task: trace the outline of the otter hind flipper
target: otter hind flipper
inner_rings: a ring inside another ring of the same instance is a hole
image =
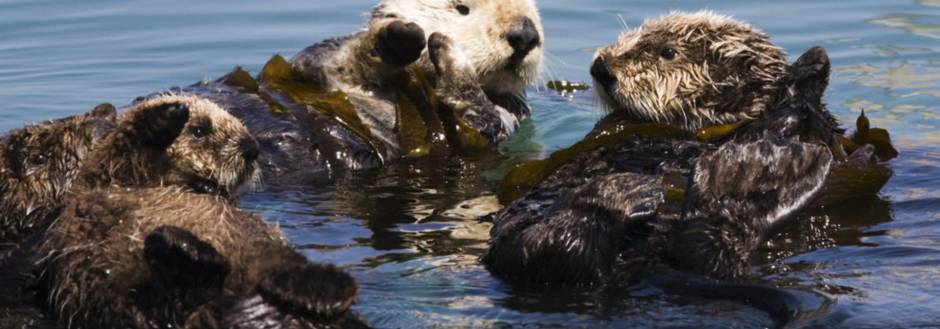
[[[811,143],[802,143],[770,138],[747,143],[729,142],[699,158],[686,196],[679,233],[672,237],[670,253],[679,267],[700,274],[721,278],[732,278],[746,276],[749,255],[770,233],[810,203],[821,191],[832,163],[832,155],[827,146]]]
[[[331,317],[344,312],[353,304],[357,296],[357,287],[353,278],[345,272],[331,265],[311,264],[307,263],[295,268],[280,268],[260,282],[258,289],[263,297],[277,305],[284,306],[293,311],[316,316]]]

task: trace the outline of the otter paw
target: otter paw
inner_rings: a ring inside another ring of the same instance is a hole
[[[375,46],[375,50],[384,63],[393,66],[404,66],[415,62],[420,56],[426,45],[424,29],[414,23],[405,23],[401,21],[394,21],[380,30],[378,33]]]
[[[144,255],[151,269],[153,279],[162,283],[164,288],[181,290],[221,288],[225,278],[231,270],[227,260],[211,245],[199,239],[189,231],[176,227],[164,226],[156,229],[145,238]]]
[[[454,71],[456,71],[456,61],[452,54],[452,48],[453,40],[441,33],[435,32],[429,37],[428,44],[428,50],[430,59],[435,68],[436,73],[440,77],[444,77],[453,76]]]
[[[319,316],[333,316],[346,311],[356,299],[357,289],[354,279],[347,273],[331,265],[308,264],[298,267],[280,268],[260,282],[258,289],[264,299],[273,304],[286,307],[293,311]]]

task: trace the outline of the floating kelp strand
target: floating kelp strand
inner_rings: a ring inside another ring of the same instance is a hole
[[[433,136],[445,135],[445,129],[438,115],[438,103],[431,84],[419,66],[413,65],[406,70],[398,96],[399,137],[402,144],[403,154],[412,154],[412,156],[425,156],[429,155],[442,156],[449,154],[449,146],[446,139],[442,140]]]
[[[231,72],[216,81],[226,85],[238,88],[243,92],[257,94],[259,91],[259,86],[257,81],[246,71],[241,66],[236,66]]]
[[[677,127],[663,124],[654,124],[650,123],[636,124],[617,122],[613,120],[602,120],[596,129],[583,140],[570,147],[558,150],[545,159],[528,161],[515,166],[502,180],[499,189],[500,202],[508,203],[522,196],[532,187],[564,165],[570,162],[579,154],[592,151],[604,147],[610,147],[631,139],[639,137],[644,137],[670,139],[692,139],[692,134]]]
[[[701,141],[710,142],[715,142],[730,136],[738,129],[754,120],[743,120],[738,122],[729,124],[707,127],[700,130],[696,133],[696,138]]]
[[[294,71],[288,62],[279,55],[274,55],[265,65],[259,75],[258,79],[262,85],[269,85],[272,91],[283,93],[295,102],[303,105],[326,116],[331,117],[370,144],[379,157],[386,157],[386,147],[373,136],[369,127],[364,124],[349,99],[348,95],[341,91],[332,91],[321,85],[306,82],[299,73]]]

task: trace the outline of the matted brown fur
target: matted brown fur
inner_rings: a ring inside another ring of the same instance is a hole
[[[601,60],[615,81],[602,83],[594,73],[599,96],[612,111],[624,111],[639,120],[671,124],[690,130],[697,130],[707,126],[725,124],[754,118],[767,108],[780,79],[785,76],[787,65],[784,53],[760,31],[744,23],[706,11],[691,13],[676,12],[645,22],[639,27],[625,33],[613,44],[599,49],[595,56],[595,67]]]
[[[262,218],[236,209],[226,199],[216,196],[189,193],[179,188],[149,188],[141,189],[107,188],[87,192],[73,199],[56,222],[51,225],[40,248],[43,273],[42,285],[48,305],[60,322],[75,328],[207,328],[229,327],[244,327],[265,317],[265,310],[273,308],[283,310],[277,315],[291,319],[271,328],[296,328],[362,326],[345,312],[356,298],[356,287],[352,278],[335,267],[312,264],[292,248],[277,228],[269,226]],[[257,303],[266,302],[264,307],[245,307],[244,303]],[[323,326],[292,326],[305,321]]]
[[[85,164],[80,182],[85,188],[110,185],[144,187],[151,186],[186,186],[200,192],[229,194],[247,180],[259,180],[256,160],[258,155],[257,143],[240,121],[210,101],[192,96],[170,95],[161,95],[135,104],[118,118],[115,130],[96,146]]]
[[[78,175],[81,162],[87,155],[95,142],[113,127],[116,113],[114,107],[109,104],[101,104],[86,114],[31,125],[10,132],[0,140],[0,242],[11,243],[18,237],[29,234],[37,223],[33,219],[45,216],[50,209],[61,203],[73,182]]]

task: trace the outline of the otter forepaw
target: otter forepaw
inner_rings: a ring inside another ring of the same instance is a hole
[[[227,259],[223,256],[211,245],[200,240],[190,232],[177,227],[164,226],[156,229],[146,237],[144,250],[145,258],[151,268],[151,273],[154,279],[163,283],[166,288],[188,289],[216,287],[220,288],[230,270]]]
[[[441,33],[435,32],[429,37],[428,46],[429,57],[435,69],[437,76],[446,80],[453,80],[469,75],[466,73],[471,72],[471,68],[466,66],[460,66],[463,61],[453,44],[453,40],[449,37]]]
[[[407,23],[400,21],[393,21],[379,31],[376,39],[375,50],[384,63],[393,66],[400,67],[408,65],[416,61],[420,56],[426,45],[425,32],[421,27],[414,23]]]
[[[276,305],[288,307],[293,311],[319,316],[333,316],[346,311],[355,301],[357,294],[357,287],[353,278],[342,270],[330,265],[307,264],[300,267],[289,267],[276,270],[263,280],[259,285],[258,289],[264,299]]]

